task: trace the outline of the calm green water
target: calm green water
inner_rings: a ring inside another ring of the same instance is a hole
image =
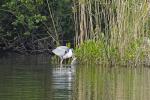
[[[136,68],[115,67],[93,66],[84,66],[80,65],[80,66],[73,67],[68,66],[61,68],[57,65],[49,65],[49,58],[44,56],[12,56],[8,55],[10,56],[0,58],[0,100],[150,100],[150,68],[146,67]]]

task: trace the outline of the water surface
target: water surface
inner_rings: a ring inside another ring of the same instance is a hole
[[[33,56],[9,55],[0,58],[0,100],[150,100],[150,71],[149,67],[144,67],[136,68],[115,66],[110,67],[94,65],[90,65],[70,66],[68,65],[62,68],[59,67],[59,65],[51,65],[49,57],[43,55],[37,56]]]

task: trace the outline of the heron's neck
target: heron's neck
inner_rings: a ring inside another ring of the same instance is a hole
[[[72,55],[72,49],[69,49],[68,55],[69,54],[71,57]]]
[[[72,50],[70,48],[69,51],[63,56],[63,60],[64,59],[72,57]]]

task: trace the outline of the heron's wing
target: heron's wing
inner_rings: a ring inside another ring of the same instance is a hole
[[[55,55],[60,56],[60,57],[65,55],[69,48],[65,46],[60,46],[55,49],[51,51],[55,54]]]
[[[65,54],[65,50],[63,49],[59,49],[55,48],[57,49],[52,50],[53,53],[58,56],[63,56]]]

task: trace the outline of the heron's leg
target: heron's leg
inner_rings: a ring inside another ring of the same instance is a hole
[[[60,65],[62,66],[63,58],[61,57]]]
[[[60,64],[62,64],[63,60],[62,58]]]
[[[63,66],[61,63],[59,67],[62,68]]]

